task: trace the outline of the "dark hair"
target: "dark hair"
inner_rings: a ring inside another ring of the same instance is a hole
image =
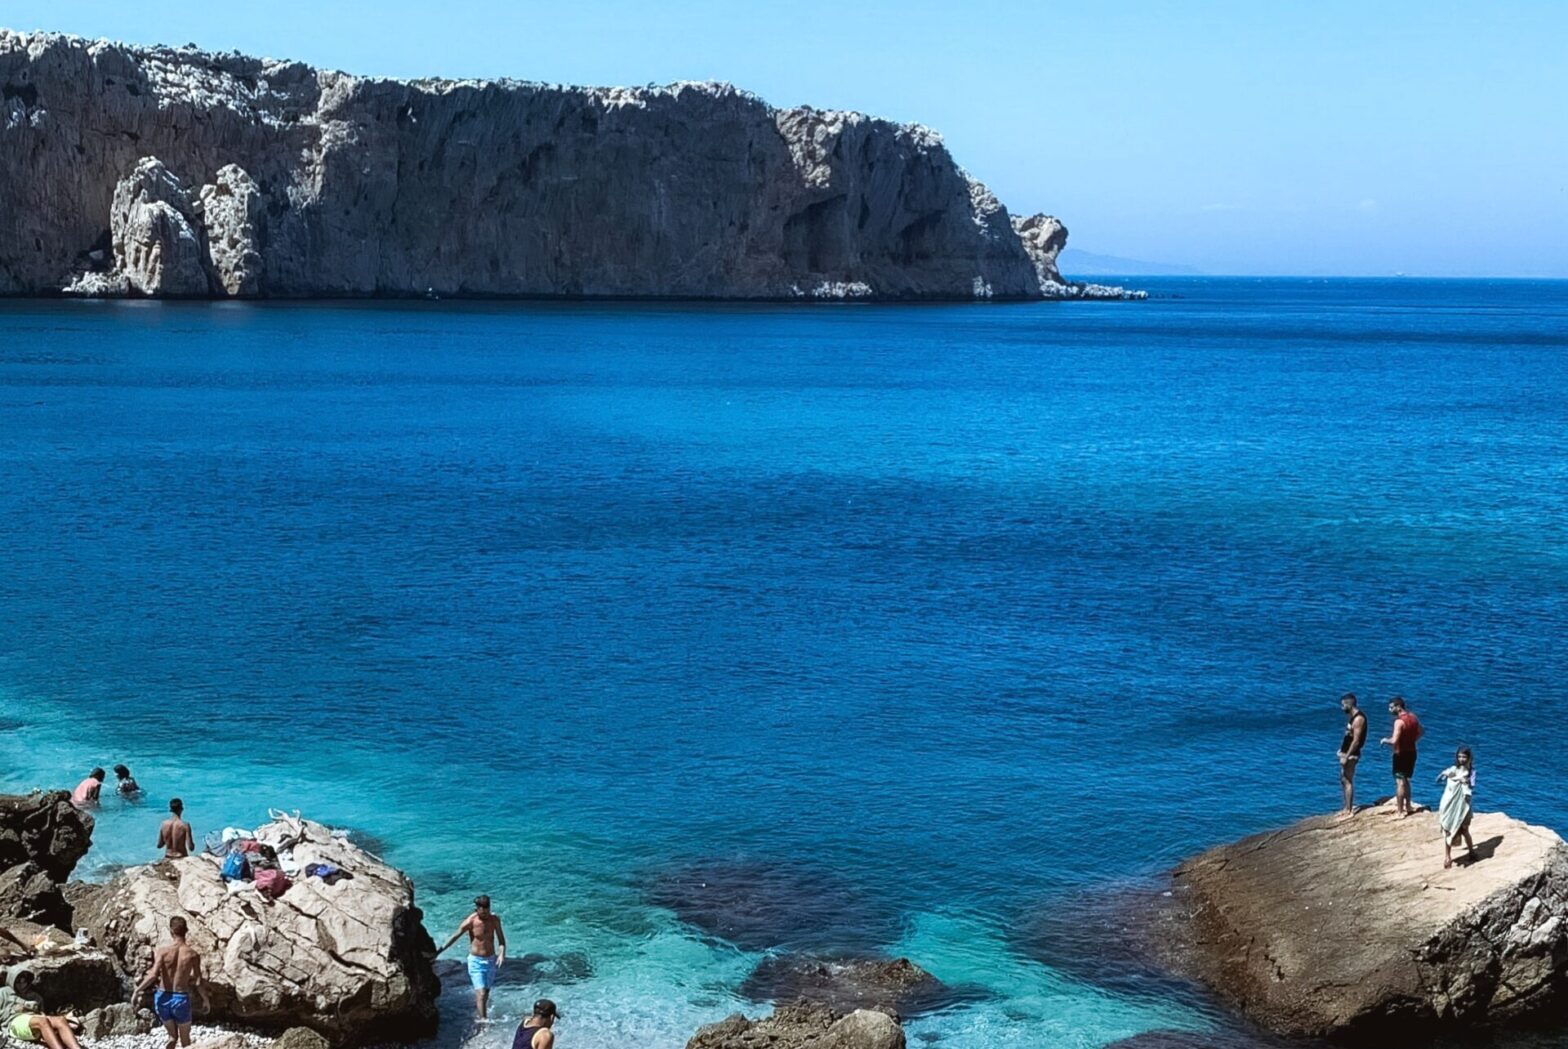
[[[169,810],[176,815],[180,815],[183,810],[183,803],[180,798],[176,797],[170,800],[169,805]]]
[[[1353,704],[1357,704],[1357,696],[1352,692],[1348,692],[1341,696],[1341,703],[1348,700]]]
[[[533,1008],[533,1015],[544,1018],[554,1018],[559,1014],[555,1003],[549,999],[540,999],[535,1002]]]
[[[1467,744],[1459,747],[1456,752],[1456,762],[1461,755],[1468,760],[1465,763],[1467,767],[1473,769],[1474,761],[1472,750]]]
[[[103,768],[99,767],[95,767],[90,774],[90,778],[95,778],[101,781],[105,779],[106,774]]]
[[[489,909],[491,905],[491,901],[488,895],[481,894],[475,898],[474,903],[477,908],[484,909]]]
[[[1406,709],[1406,702],[1402,696],[1395,696],[1389,700],[1389,705],[1402,710]]]
[[[123,779],[130,778],[130,771],[126,765],[122,764],[117,764],[113,770],[118,778]]]
[[[168,923],[170,932],[174,935],[183,937],[187,934],[188,926],[185,918],[176,914],[170,918]]]

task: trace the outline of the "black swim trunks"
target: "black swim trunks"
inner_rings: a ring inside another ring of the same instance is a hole
[[[1413,775],[1417,756],[1416,751],[1412,750],[1404,753],[1396,752],[1393,756],[1393,774],[1395,778],[1411,779]]]

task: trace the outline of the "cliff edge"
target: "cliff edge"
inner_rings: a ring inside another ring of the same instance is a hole
[[[1568,845],[1554,832],[1495,813],[1476,813],[1470,829],[1478,849],[1474,861],[1443,870],[1441,837],[1434,814],[1424,811],[1401,821],[1385,804],[1342,821],[1327,815],[1217,848],[1186,862],[1174,871],[1175,933],[1165,945],[1176,969],[1196,977],[1268,1028],[1285,1035],[1325,1036],[1372,1044],[1405,1044],[1433,1033],[1557,1019],[1568,997]]]
[[[728,85],[695,82],[637,89],[564,87],[511,81],[399,80],[358,77],[281,60],[0,31],[0,294],[78,294],[207,297],[407,296],[624,296],[781,299],[994,299],[1136,297],[1136,293],[1064,282],[1054,264],[1066,231],[1041,215],[1023,233],[993,195],[956,165],[938,136],[923,127],[810,108],[776,109]]]

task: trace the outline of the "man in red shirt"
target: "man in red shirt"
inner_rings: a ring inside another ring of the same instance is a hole
[[[1407,817],[1414,811],[1411,799],[1411,782],[1417,758],[1417,743],[1422,733],[1420,722],[1413,713],[1408,710],[1404,698],[1397,696],[1390,700],[1388,710],[1394,720],[1392,736],[1382,739],[1380,744],[1392,747],[1396,814],[1401,818]]]

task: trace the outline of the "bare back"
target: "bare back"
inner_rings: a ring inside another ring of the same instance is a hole
[[[201,965],[199,953],[184,941],[177,941],[159,949],[155,957],[153,967],[157,976],[158,987],[165,991],[177,993],[188,993],[201,982]]]
[[[189,824],[178,817],[171,817],[161,823],[157,846],[164,849],[165,858],[177,859],[189,856],[194,849],[193,833]]]

